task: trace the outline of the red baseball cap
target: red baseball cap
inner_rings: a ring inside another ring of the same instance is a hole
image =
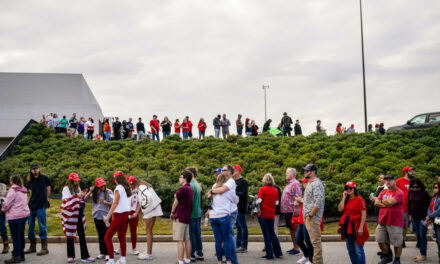
[[[95,184],[97,187],[101,187],[105,185],[106,185],[106,184],[105,180],[101,177],[100,177],[95,180]]]
[[[129,183],[130,184],[134,184],[132,183],[136,182],[136,178],[133,176],[130,175],[126,177],[126,178]]]
[[[248,118],[246,118],[246,120],[251,120]]]
[[[75,181],[79,181],[80,180],[78,174],[74,172],[73,172],[69,174],[68,179]]]
[[[402,169],[402,173],[404,174],[410,170],[414,170],[412,167],[406,166]]]
[[[350,181],[346,183],[345,186],[348,186],[352,188],[356,188],[356,184],[357,183],[353,182]]]
[[[242,170],[242,169],[240,165],[236,164],[235,166],[234,164],[234,168],[233,166],[234,170],[238,170],[241,174]]]
[[[299,182],[308,183],[309,180],[305,178],[299,180],[301,181]]]
[[[116,171],[113,176],[114,176],[113,183],[116,183],[115,178],[118,176],[122,175],[123,177],[124,173],[121,171]]]

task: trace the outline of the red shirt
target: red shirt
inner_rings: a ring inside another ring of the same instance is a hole
[[[151,133],[159,132],[159,121],[156,119],[155,121],[154,119],[150,121]],[[157,129],[156,130],[155,132],[153,128]]]
[[[188,124],[188,122],[182,122],[181,126],[182,130],[182,132],[185,132],[190,131]]]
[[[191,131],[193,126],[192,122],[189,120],[188,119],[187,124],[189,130],[187,131]]]
[[[357,216],[361,215],[361,211],[366,210],[366,204],[364,200],[361,196],[357,196],[352,199],[347,198],[348,200],[344,207],[344,215],[352,217],[353,216]]]
[[[180,124],[177,122],[174,123],[175,133],[180,133]]]
[[[199,122],[198,125],[199,130],[201,131],[205,131],[206,129],[206,123],[204,122]]]
[[[256,216],[272,220],[276,219],[275,218],[275,209],[276,201],[280,201],[279,200],[278,190],[275,187],[271,186],[264,186],[262,187],[261,187],[258,194],[258,198],[262,199],[262,201],[260,205],[260,215]]]
[[[410,181],[405,178],[406,177],[402,177],[396,180],[396,185],[399,189],[403,191],[404,195],[404,212],[407,213],[408,211],[408,197]]]
[[[394,189],[396,190],[391,191],[388,189],[383,190],[378,197],[379,200],[390,198],[394,198],[398,203],[392,206],[393,207],[388,207],[380,208],[379,213],[379,224],[384,225],[392,225],[396,226],[403,227],[404,223],[403,222],[403,213],[404,195],[402,191],[398,188]]]

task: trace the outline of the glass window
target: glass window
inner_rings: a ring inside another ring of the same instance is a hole
[[[420,115],[415,117],[409,122],[414,125],[415,124],[424,124],[426,120],[426,116],[428,115]]]
[[[431,123],[436,122],[440,122],[440,113],[435,113],[437,114],[430,114],[429,119],[429,121],[427,122]]]

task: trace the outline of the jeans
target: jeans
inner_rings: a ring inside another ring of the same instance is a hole
[[[205,131],[200,131],[199,129],[199,140],[205,137]]]
[[[436,240],[438,251],[438,260],[440,264],[440,225],[434,224],[433,223],[435,234]]]
[[[85,234],[85,231],[83,227],[82,218],[83,214],[81,212],[78,216],[77,226],[77,230],[79,240],[81,256],[81,259],[86,259],[90,257],[87,246]],[[75,258],[74,238],[68,238],[66,239],[67,247],[67,257],[70,258]]]
[[[188,131],[183,131],[185,132],[182,132],[183,139],[187,139],[188,137]]]
[[[158,142],[159,140],[160,142],[159,133],[158,132],[154,132],[156,133],[152,133],[152,140],[155,140],[156,137]]]
[[[35,219],[36,217],[38,222],[39,228],[39,235],[40,239],[46,239],[47,237],[46,215],[46,210],[47,209],[43,208],[42,209],[30,210],[30,215],[28,219],[29,222],[28,237],[29,240],[34,240],[35,238]]]
[[[220,132],[220,128],[216,128],[214,129],[215,131],[215,138],[219,138]]]
[[[366,262],[364,250],[364,244],[363,244],[360,246],[359,247],[356,241],[356,240],[347,238],[346,241],[346,245],[349,255],[350,259],[353,264],[365,264]]]
[[[144,131],[138,131],[138,140],[142,139],[142,138],[146,137],[146,136]]]
[[[237,222],[236,226],[237,228],[236,241],[236,245],[237,249],[239,247],[246,249],[247,249],[248,243],[248,230],[246,222],[246,214],[244,214],[238,213]]]
[[[203,256],[203,250],[201,236],[201,217],[197,218],[191,218],[189,229],[191,246],[191,257],[195,259],[195,254],[196,252],[198,256]]]
[[[299,224],[298,227],[296,235],[296,242],[300,248],[303,253],[304,256],[308,258],[311,263],[313,259],[313,247],[310,240],[308,233],[304,224]]]
[[[246,132],[246,134],[249,138],[251,136],[251,132]]]
[[[274,253],[276,257],[278,257],[282,256],[282,254],[280,244],[278,239],[274,231],[274,220],[269,219],[261,217],[257,217],[260,224],[264,238],[264,240],[266,251],[266,255],[267,259],[274,259]]]
[[[222,260],[222,240],[224,244],[224,249],[225,257],[227,261],[231,261],[231,249],[232,243],[230,234],[231,232],[230,217],[228,216],[218,218],[210,218],[211,226],[214,234],[215,240],[215,245],[217,260],[220,261]]]
[[[238,262],[236,252],[236,242],[234,232],[234,226],[236,222],[238,214],[238,210],[237,210],[232,213],[231,212],[229,219],[230,219],[231,233],[230,231],[231,241],[231,263],[233,264],[237,264]]]
[[[172,131],[163,131],[162,134],[163,134],[163,138],[167,137],[165,136],[170,136],[171,132]]]
[[[9,220],[8,219],[9,227],[13,244],[13,248],[12,255],[14,257],[20,257],[20,256],[24,258],[25,238],[24,231],[25,233],[25,226],[27,218],[27,217],[19,219]]]
[[[3,240],[3,241],[8,238],[8,232],[7,234],[6,224],[5,226],[6,222],[5,215],[0,215],[0,234]]]
[[[241,136],[243,131],[243,129],[241,128],[237,128],[237,134]]]
[[[106,131],[105,134],[105,141],[109,141],[110,139],[110,131]]]
[[[419,242],[419,250],[421,255],[426,256],[427,256],[427,239],[426,232],[427,234],[427,229],[423,224],[423,223],[425,219],[418,219],[413,217],[412,220],[414,231],[417,237],[417,241]]]

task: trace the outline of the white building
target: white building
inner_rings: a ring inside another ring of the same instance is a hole
[[[98,125],[98,120],[102,120],[103,116],[101,108],[95,97],[86,82],[82,74],[64,74],[42,73],[0,73],[0,153],[21,130],[31,118],[39,122],[43,114],[56,113],[61,119],[64,114],[68,120],[75,112],[78,118],[84,116],[86,119],[91,116]]]

